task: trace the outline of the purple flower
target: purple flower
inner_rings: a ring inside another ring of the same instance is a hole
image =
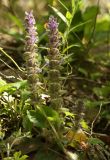
[[[28,14],[28,12],[25,12],[25,25],[27,33],[26,39],[26,43],[29,48],[30,45],[30,47],[35,45],[35,44],[38,40],[37,34],[35,26],[35,20],[33,14],[33,13],[31,10]]]
[[[39,66],[37,62],[38,62],[36,57],[38,56],[37,51],[38,47],[37,46],[38,36],[37,31],[35,26],[35,22],[36,23],[34,18],[33,13],[32,11],[28,12],[25,12],[25,24],[26,32],[25,49],[24,58],[26,62],[27,76],[27,81],[28,79],[31,95],[32,104],[34,105],[39,101],[38,86],[39,80],[38,76],[39,70]]]
[[[59,23],[58,25],[57,20],[57,19],[52,16],[49,19],[48,24],[47,22],[47,27],[49,42],[49,65],[48,80],[49,84],[48,82],[48,88],[50,97],[51,105],[56,111],[59,111],[59,108],[63,107],[62,106],[61,90],[61,86],[60,81],[61,83],[60,72],[60,57],[61,57],[59,49],[60,43],[60,38],[58,28]]]
[[[25,20],[27,20],[28,25],[35,25],[35,19],[34,19],[32,11],[31,12],[27,13],[29,12],[25,12]]]
[[[52,16],[49,18],[48,27],[48,28],[50,31],[57,30],[59,24],[57,23],[57,19]]]
[[[52,16],[50,16],[47,26],[48,33],[49,39],[50,54],[57,54],[58,52],[58,48],[60,44],[59,42],[60,36],[59,38],[58,25],[60,24],[57,23],[57,19]]]

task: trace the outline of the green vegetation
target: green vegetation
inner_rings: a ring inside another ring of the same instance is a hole
[[[109,73],[110,65],[110,2],[108,1],[98,0],[97,2],[88,0],[88,4],[83,0],[72,0],[68,1],[58,0],[44,0],[40,1],[34,0],[6,0],[2,0],[0,3],[0,61],[0,159],[3,160],[84,160],[110,160],[110,100],[110,77]]]

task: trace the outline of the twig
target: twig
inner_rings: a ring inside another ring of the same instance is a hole
[[[17,78],[13,76],[8,76],[4,74],[1,72],[0,71],[0,76],[8,80],[9,78],[9,80],[13,79],[22,80],[21,76],[20,78]]]
[[[74,78],[76,80],[84,80],[91,83],[98,84],[99,84],[99,85],[103,83],[96,81],[83,77],[79,77],[76,75],[68,75],[66,78],[67,80],[71,78]]]
[[[4,49],[0,47],[0,51],[12,61],[18,69],[22,72],[24,72],[18,65],[11,56],[10,56],[3,50]]]
[[[94,124],[95,123],[97,119],[100,114],[102,107],[102,102],[99,109],[99,110],[93,121],[91,125],[91,132],[90,134],[92,137]]]
[[[0,61],[4,63],[7,67],[14,71],[14,69],[4,61],[1,59],[0,60]]]

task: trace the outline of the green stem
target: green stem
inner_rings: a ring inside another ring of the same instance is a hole
[[[56,138],[56,141],[58,145],[63,152],[65,151],[64,145],[62,144],[61,139],[58,134],[55,128],[49,120],[46,115],[44,111],[42,110],[41,109],[41,108],[37,106],[37,109],[40,110],[41,113],[43,114],[51,128]]]
[[[13,59],[13,58],[6,53],[3,49],[3,48],[0,47],[0,51],[8,57],[15,65],[21,72],[24,72]]]

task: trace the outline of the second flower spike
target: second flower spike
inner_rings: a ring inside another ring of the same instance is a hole
[[[60,38],[58,28],[58,24],[57,19],[52,16],[51,15],[47,24],[47,28],[49,43],[49,50],[48,54],[49,60],[49,68],[48,77],[49,93],[51,100],[51,105],[56,111],[60,111],[59,110],[62,106],[61,88],[61,81],[60,70],[61,66],[59,65],[61,65],[60,60],[61,62],[61,57],[59,49],[60,43]]]

